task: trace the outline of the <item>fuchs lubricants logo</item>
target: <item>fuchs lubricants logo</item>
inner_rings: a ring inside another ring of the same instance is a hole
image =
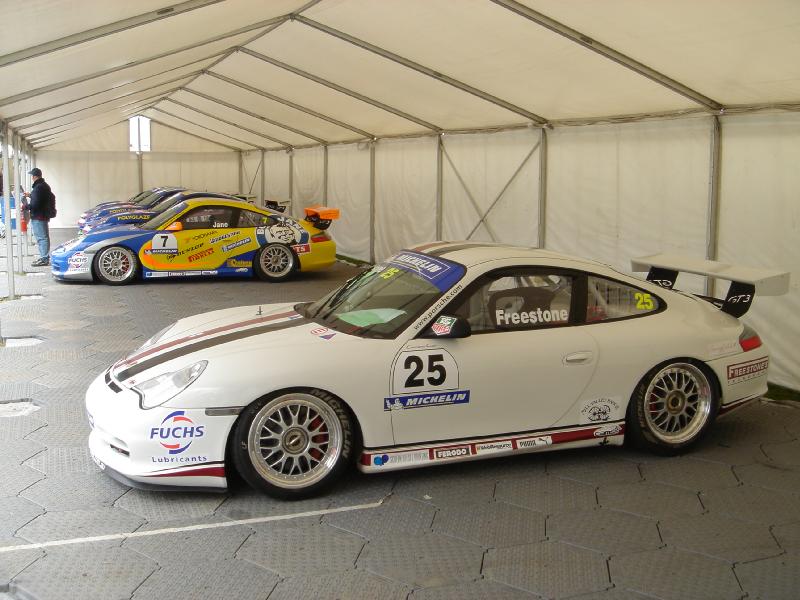
[[[188,449],[194,439],[204,437],[204,425],[195,425],[193,421],[185,415],[185,411],[179,410],[171,413],[163,420],[160,427],[153,427],[150,431],[150,439],[157,439],[163,447],[172,455],[181,453]]]

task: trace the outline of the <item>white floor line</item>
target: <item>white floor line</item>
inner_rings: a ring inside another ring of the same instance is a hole
[[[180,527],[112,534],[28,544],[4,547],[0,547],[0,554],[29,550],[41,549],[51,547],[72,545],[104,541],[121,540],[190,531],[196,531],[284,520],[288,520],[305,517],[316,516],[381,507],[384,501],[384,497],[377,502],[365,504],[280,515],[260,517],[215,523],[201,524]]]

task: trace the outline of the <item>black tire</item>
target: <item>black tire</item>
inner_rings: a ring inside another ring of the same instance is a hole
[[[307,498],[318,494],[340,479],[353,460],[356,449],[356,434],[349,411],[339,399],[324,391],[303,389],[285,391],[261,398],[244,409],[232,430],[231,458],[236,469],[245,481],[254,488],[276,498],[289,500]]]
[[[99,251],[93,261],[93,273],[98,280],[108,285],[125,285],[134,281],[139,271],[139,261],[134,251],[122,246],[110,246]]]
[[[265,281],[276,282],[284,281],[290,277],[297,268],[298,262],[296,255],[291,248],[285,245],[276,243],[272,243],[267,245],[260,249],[256,255],[254,262],[254,270],[258,278]]]
[[[716,379],[706,366],[689,359],[675,359],[656,366],[644,376],[633,392],[626,415],[626,438],[641,449],[660,455],[676,455],[688,450],[703,438],[718,413],[720,396]]]

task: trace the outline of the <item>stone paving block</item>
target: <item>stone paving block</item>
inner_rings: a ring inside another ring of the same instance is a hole
[[[745,484],[774,490],[778,490],[798,494],[800,494],[800,467],[789,467],[777,465],[773,463],[768,463],[764,464],[756,464],[737,467],[734,470],[737,477]]]
[[[595,486],[548,475],[541,475],[522,479],[500,481],[497,485],[495,496],[497,500],[520,506],[546,514],[591,508],[597,505]]]
[[[709,431],[708,440],[729,446],[754,445],[779,442],[792,440],[793,436],[783,427],[783,423],[773,416],[762,406],[757,405],[751,408],[742,408],[718,420]]]
[[[213,561],[197,561],[188,559],[184,562],[163,566],[149,577],[134,593],[133,600],[162,600],[166,598],[173,600],[189,600],[226,598],[239,599],[266,599],[279,581],[278,576],[244,561],[232,559]]]
[[[37,549],[28,549],[24,550],[17,550],[0,554],[0,589],[6,587],[12,579],[25,569],[44,556],[44,551]]]
[[[84,474],[97,474],[101,472],[92,459],[87,446],[83,447],[48,448],[40,452],[26,461],[25,465],[49,475]]]
[[[81,474],[77,473],[50,475],[34,484],[22,492],[22,496],[42,506],[48,510],[73,510],[106,506],[110,506],[130,489],[100,472],[92,474]]]
[[[780,546],[784,551],[800,555],[800,522],[788,524],[778,525],[772,528],[772,533]]]
[[[225,494],[198,493],[160,492],[131,489],[115,502],[114,506],[127,510],[143,517],[148,521],[164,521],[194,517],[200,517],[213,514],[218,507],[226,500]]]
[[[370,540],[397,535],[418,535],[430,530],[436,510],[433,506],[400,496],[391,496],[381,507],[330,514],[323,517],[323,522],[343,530],[354,533]]]
[[[737,519],[771,525],[800,521],[800,503],[798,496],[783,492],[745,485],[735,488],[711,490],[700,495],[701,502],[714,515],[727,515]]]
[[[233,490],[228,498],[222,497],[223,503],[216,509],[216,514],[222,515],[233,520],[248,519],[269,516],[288,515],[327,509],[330,505],[330,499],[325,495],[306,500],[294,501],[277,500],[268,496],[261,492],[248,488]]]
[[[644,596],[631,591],[618,588],[613,588],[605,591],[572,597],[570,600],[652,600],[652,596]]]
[[[479,580],[479,581],[449,586],[425,588],[414,590],[407,600],[492,600],[496,599],[509,600],[537,600],[541,597],[522,590],[512,588],[496,582],[487,580]]]
[[[433,532],[457,538],[485,547],[497,548],[538,542],[545,539],[545,515],[537,512],[501,502],[491,502],[483,505],[468,505],[461,507],[447,507],[440,510],[436,515],[433,525]]]
[[[365,475],[358,472],[354,472],[326,492],[325,496],[329,499],[331,506],[338,507],[373,503],[388,497],[391,493],[395,482],[395,477],[390,474]]]
[[[662,545],[655,520],[622,512],[599,508],[591,510],[562,513],[548,517],[546,527],[547,537],[552,540],[558,540],[585,548],[602,552],[608,555],[616,555],[657,548]]]
[[[762,451],[760,445],[756,443],[747,444],[743,443],[737,443],[733,444],[727,443],[723,444],[707,438],[697,446],[692,448],[686,456],[690,458],[699,459],[715,462],[727,465],[742,465],[751,464],[755,462],[764,461],[766,457]]]
[[[12,537],[16,531],[35,518],[43,513],[44,509],[40,506],[24,498],[16,497],[0,497],[0,538]],[[0,554],[0,562],[2,558]]]
[[[97,508],[88,510],[53,511],[46,513],[36,518],[17,531],[17,536],[36,543],[132,532],[143,524],[143,519],[124,510],[112,508]],[[122,542],[118,541],[112,545],[118,545]]]
[[[247,540],[237,553],[237,558],[249,561],[284,577],[314,573],[336,572],[353,568],[366,540],[327,525],[314,524],[300,527],[274,526],[268,523],[252,525],[257,532]],[[289,547],[293,552],[286,552]]]
[[[119,548],[102,548],[78,547],[47,555],[30,566],[14,579],[13,586],[22,593],[39,600],[62,600],[69,598],[84,600],[112,600],[130,598],[133,593],[158,567],[150,560],[132,551]]]
[[[742,593],[730,565],[724,562],[697,554],[668,548],[610,558],[609,565],[612,581],[618,587],[665,600],[736,599],[741,597]]]
[[[88,440],[90,429],[88,423],[83,424],[61,425],[49,425],[36,430],[29,434],[27,438],[38,442],[48,447],[84,447],[88,444]]]
[[[491,479],[467,477],[456,471],[451,471],[446,465],[413,471],[409,471],[401,473],[394,488],[394,493],[420,501],[427,502],[439,507],[451,505],[462,505],[466,503],[484,503],[490,501],[494,495],[495,481]]]
[[[0,463],[0,497],[15,496],[44,477],[44,474],[29,467],[6,463]]]
[[[66,319],[62,320],[51,320],[43,324],[42,323],[42,328],[52,331],[75,330],[83,330],[92,324],[90,321],[82,320],[71,320]]]
[[[736,565],[735,572],[744,590],[753,598],[761,598],[773,600],[797,600],[800,587],[800,558],[796,555],[785,555],[748,563]]]
[[[14,441],[22,439],[38,429],[44,427],[48,423],[39,418],[38,411],[31,414],[24,416],[0,418],[0,442],[5,441]],[[25,400],[24,396],[18,400]]]
[[[734,475],[731,467],[713,462],[682,457],[676,457],[671,460],[642,466],[642,471],[646,480],[668,484],[698,492],[717,488],[736,487],[739,483]]]
[[[84,371],[75,370],[77,371],[63,371],[59,372],[49,371],[31,381],[36,384],[47,387],[54,388],[61,388],[74,386],[87,388],[96,377],[100,371]],[[41,366],[47,368],[47,363]]]
[[[483,556],[483,551],[480,547],[437,534],[424,534],[420,536],[399,536],[369,542],[358,559],[357,568],[367,570],[377,575],[414,587],[426,587],[441,586],[474,580],[479,578]]]
[[[610,588],[606,559],[599,553],[557,542],[551,541],[488,551],[482,571],[487,578],[549,598],[561,598]]]
[[[291,600],[304,599],[325,600],[405,600],[411,590],[401,584],[384,579],[363,571],[352,570],[337,573],[291,577],[280,582],[270,596],[268,600]]]
[[[615,483],[635,483],[642,479],[638,466],[632,462],[621,459],[612,449],[602,449],[592,448],[591,451],[581,449],[567,452],[553,453],[547,457],[547,472],[552,475],[596,485]]]
[[[185,562],[212,563],[216,560],[232,559],[242,545],[254,532],[248,526],[232,526],[193,531],[188,530],[127,539],[122,546],[134,550],[152,559],[162,566]],[[147,531],[142,527],[138,532]]]
[[[4,464],[11,465],[19,465],[40,453],[47,448],[39,443],[32,440],[24,439],[0,439],[0,469]]]
[[[600,486],[597,491],[599,504],[603,507],[657,519],[677,514],[689,515],[702,513],[704,509],[700,501],[697,493],[684,489],[664,484],[647,481],[643,481],[638,483],[630,484]]]
[[[783,466],[800,467],[800,440],[789,441],[775,444],[764,444],[762,448],[765,455],[773,462]]]
[[[769,531],[768,525],[745,522],[712,513],[690,517],[680,516],[662,520],[659,525],[662,537],[668,546],[702,554],[731,562],[745,562],[774,556],[783,552]]]
[[[22,383],[34,380],[38,377],[45,375],[45,371],[41,370],[40,368],[27,366],[23,369],[13,369],[4,364],[3,369],[0,373],[0,385],[6,385],[14,383]]]

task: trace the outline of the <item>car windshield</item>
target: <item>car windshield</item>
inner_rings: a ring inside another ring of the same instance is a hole
[[[384,262],[366,270],[318,301],[298,306],[300,313],[307,317],[338,331],[363,337],[394,338],[464,276],[465,266],[453,262],[410,251],[403,251]]]
[[[141,206],[147,205],[151,202],[158,196],[158,192],[147,191],[143,193],[136,197],[132,203]]]
[[[163,205],[162,211],[151,219],[141,224],[139,228],[150,230],[155,230],[160,228],[163,224],[167,223],[186,208],[185,202],[179,202],[170,207],[171,201],[176,200],[174,196],[168,199],[163,201],[150,210],[157,212]]]

